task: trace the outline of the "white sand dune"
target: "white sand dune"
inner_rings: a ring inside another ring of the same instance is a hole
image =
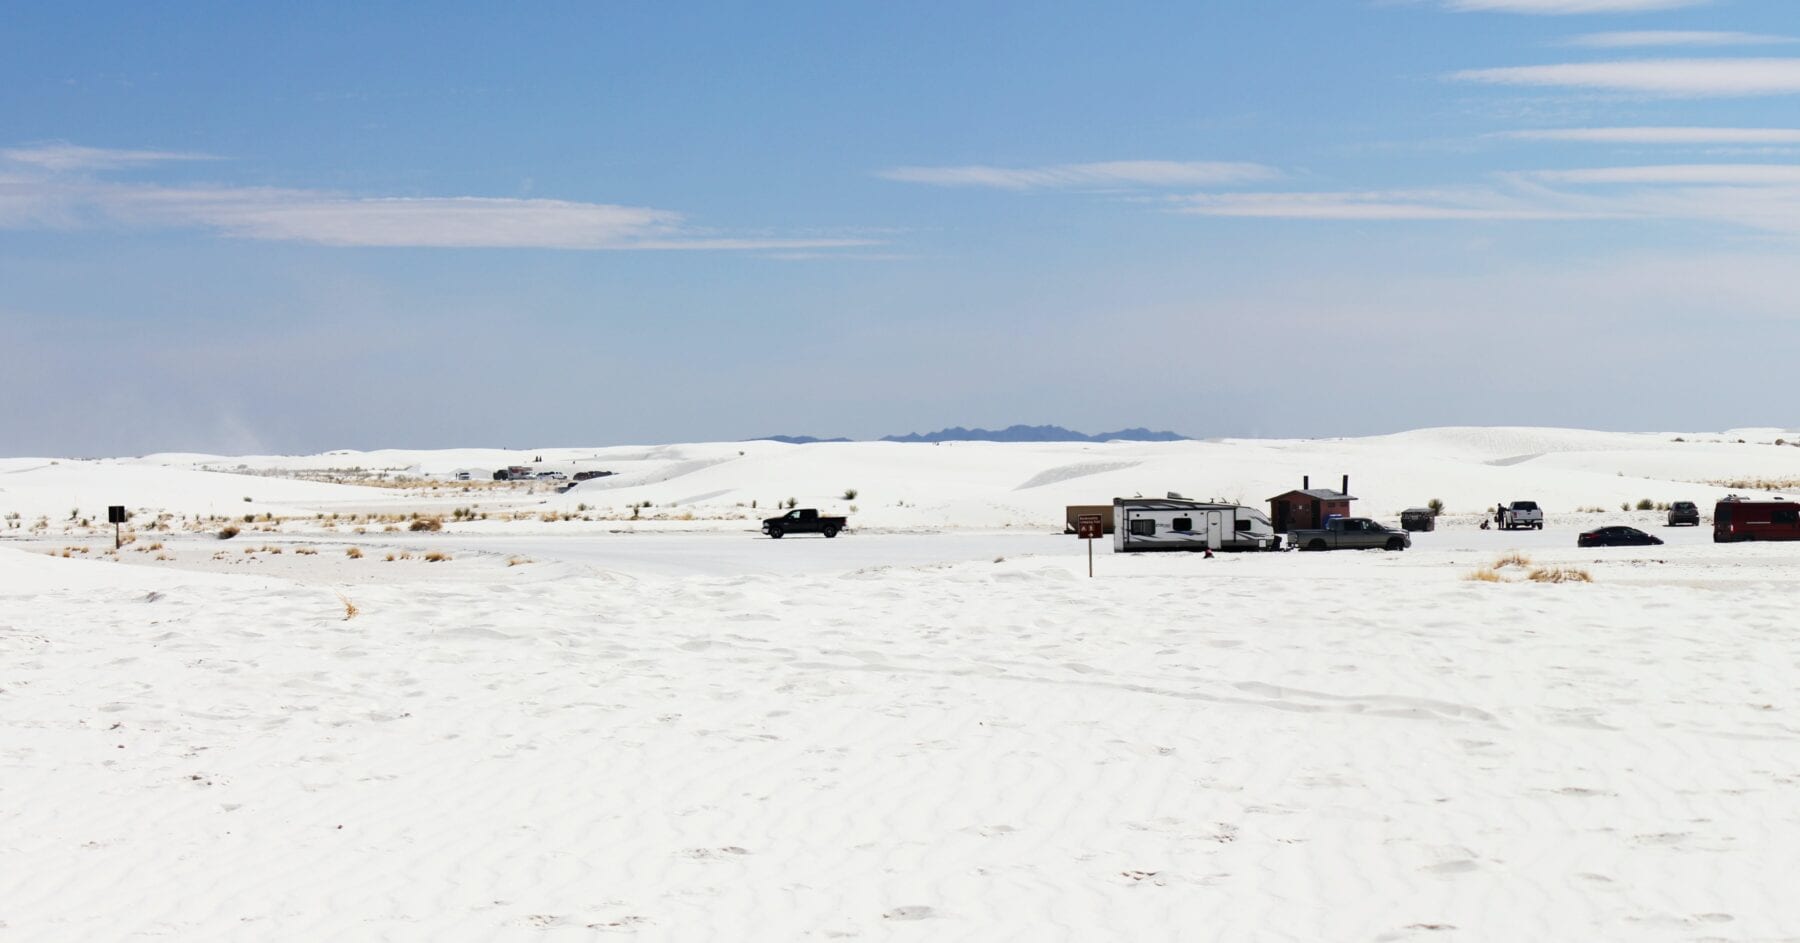
[[[1800,449],[1766,443],[1502,430],[1436,430],[1375,440],[996,446],[786,446],[768,442],[625,450],[643,483],[481,498],[530,508],[690,497],[692,510],[859,492],[863,516],[893,523],[836,539],[759,540],[735,519],[693,533],[616,533],[621,523],[451,520],[437,533],[327,528],[309,514],[340,505],[410,509],[443,499],[402,491],[196,471],[215,457],[77,463],[82,475],[0,492],[0,512],[22,494],[67,516],[68,486],[237,510],[247,482],[297,512],[277,530],[221,541],[207,533],[144,533],[112,558],[110,532],[0,530],[0,940],[1645,940],[1792,939],[1800,905],[1789,890],[1799,847],[1800,711],[1790,601],[1800,587],[1800,545],[1714,545],[1705,530],[1664,530],[1663,548],[1581,550],[1574,525],[1654,515],[1586,514],[1574,503],[1691,496],[1719,490],[1689,483],[1750,473],[1800,477]],[[1054,535],[1061,501],[1110,497],[1121,486],[1204,495],[1236,484],[1252,499],[1339,475],[1367,502],[1417,503],[1437,495],[1465,513],[1403,554],[1113,555],[1102,549],[1091,581],[1080,542]],[[1471,523],[1494,491],[1552,503],[1553,524],[1542,533],[1481,531]],[[1518,549],[1538,566],[1581,567],[1593,583],[1533,584],[1509,566],[1506,583],[1463,578]],[[448,471],[476,453],[379,453]],[[0,465],[0,482],[71,467]],[[611,450],[542,450],[548,465]]]

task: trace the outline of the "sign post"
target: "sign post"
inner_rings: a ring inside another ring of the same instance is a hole
[[[115,551],[119,550],[122,546],[121,526],[127,519],[125,506],[109,506],[109,522],[115,524]]]
[[[1089,577],[1093,578],[1093,541],[1102,536],[1103,532],[1102,516],[1098,515],[1079,515],[1077,521],[1077,533],[1078,537],[1087,541],[1089,572]]]

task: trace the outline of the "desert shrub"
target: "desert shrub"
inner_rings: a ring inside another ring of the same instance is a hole
[[[844,489],[843,496],[844,500],[848,501],[852,501],[856,499],[859,493],[857,489],[854,488]]]
[[[797,498],[791,497],[786,500],[786,506],[789,510],[797,507]]]
[[[220,539],[230,539],[238,535],[240,531],[238,527],[234,525],[228,525],[218,530],[217,537]]]
[[[246,514],[242,516],[243,523],[255,523],[255,514]]]
[[[1444,503],[1441,499],[1433,498],[1428,501],[1426,506],[1431,512],[1434,517],[1440,516],[1443,514],[1445,507]]]
[[[1655,502],[1647,498],[1643,498],[1638,501],[1636,505],[1636,510],[1655,510]]]
[[[1630,502],[1626,501],[1621,503],[1620,508],[1621,511],[1627,511],[1631,510]]]
[[[445,553],[438,551],[432,551],[425,554],[424,559],[427,562],[442,562],[449,561],[453,558]]]
[[[1491,568],[1483,568],[1471,572],[1463,578],[1468,581],[1496,583],[1505,581],[1497,571]]]
[[[412,532],[436,532],[442,529],[442,518],[425,518],[421,517],[412,521],[408,528]]]
[[[1517,551],[1510,551],[1496,560],[1492,568],[1496,570],[1511,566],[1523,568],[1531,565],[1531,558]]]
[[[361,559],[364,555],[363,551],[359,548],[354,546],[346,549],[345,553],[348,558],[353,559]]]
[[[1578,582],[1585,583],[1593,582],[1589,572],[1581,569],[1561,567],[1551,567],[1531,570],[1527,578],[1535,582],[1550,583]]]

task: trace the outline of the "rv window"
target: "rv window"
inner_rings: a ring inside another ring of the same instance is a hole
[[[1774,509],[1771,513],[1771,524],[1785,524],[1789,525],[1800,524],[1800,509],[1787,508],[1789,509]]]
[[[1239,532],[1249,532],[1252,528],[1252,522],[1248,520],[1240,520],[1235,521],[1234,529]]]
[[[1173,519],[1171,525],[1173,530],[1177,532],[1191,532],[1193,529],[1193,523],[1191,518],[1187,517],[1178,517]]]
[[[1155,536],[1156,530],[1156,522],[1152,519],[1134,519],[1129,522],[1129,532],[1131,536]]]

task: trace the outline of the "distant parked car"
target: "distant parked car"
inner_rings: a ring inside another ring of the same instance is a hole
[[[542,471],[535,474],[535,478],[542,480],[566,480],[567,476],[563,472],[557,471]]]
[[[1607,526],[1581,533],[1578,538],[1578,546],[1585,547],[1620,546],[1643,546],[1660,545],[1664,543],[1661,539],[1636,528],[1627,526]]]
[[[582,471],[576,473],[573,477],[574,481],[579,482],[612,475],[614,473],[610,471]]]
[[[1667,522],[1668,526],[1680,526],[1684,525],[1699,526],[1700,522],[1700,513],[1696,503],[1688,501],[1678,501],[1671,504],[1668,514]]]

